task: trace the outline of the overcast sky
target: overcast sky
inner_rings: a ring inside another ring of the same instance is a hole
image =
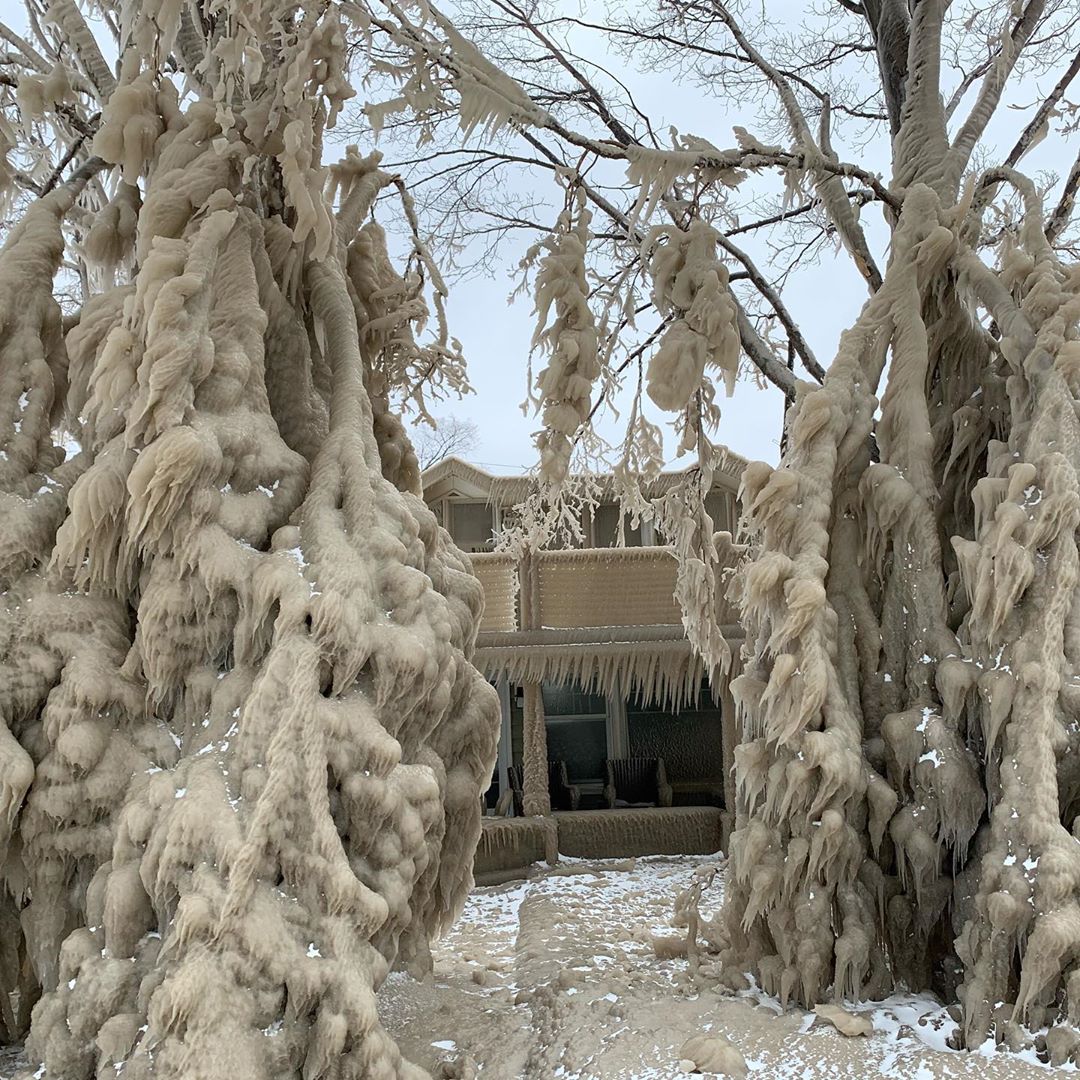
[[[536,459],[532,436],[540,426],[531,410],[526,416],[518,406],[526,397],[525,363],[534,326],[529,295],[507,302],[518,281],[516,265],[533,237],[509,239],[501,263],[491,275],[454,284],[449,305],[452,329],[462,343],[476,394],[441,407],[443,412],[472,419],[480,426],[481,442],[474,458],[493,471],[518,471],[532,467]],[[737,124],[753,128],[753,116],[732,102],[705,95],[696,87],[679,84],[668,71],[635,71],[607,50],[602,36],[583,32],[573,40],[580,53],[617,72],[659,133],[674,124],[682,134],[700,135],[721,148],[737,145],[731,129]],[[820,360],[827,362],[843,329],[853,321],[866,297],[866,287],[846,255],[826,256],[823,264],[792,276],[784,296]],[[778,461],[784,395],[771,386],[762,390],[748,377],[739,382],[735,396],[722,403],[722,425],[714,437],[747,458]],[[604,19],[606,4],[565,1],[566,10],[600,22]],[[608,415],[600,424],[602,434],[619,438],[619,421]],[[671,418],[646,403],[651,419],[669,426]],[[783,184],[777,175],[754,181],[778,191]],[[776,10],[789,9],[794,21],[802,4],[785,0]],[[765,249],[740,236],[740,243],[763,259]],[[665,440],[674,464],[674,439]],[[590,74],[603,86],[604,76],[594,71]],[[886,168],[884,159],[874,167]]]
[[[534,414],[523,415],[518,405],[526,396],[525,364],[533,327],[530,298],[526,295],[508,305],[507,298],[519,281],[513,270],[532,237],[511,239],[491,275],[454,284],[449,305],[452,328],[463,344],[476,394],[441,407],[441,411],[477,421],[482,436],[474,459],[494,471],[516,471],[533,466],[536,458],[531,436],[539,426]],[[602,36],[585,32],[572,41],[579,54],[618,72],[659,133],[674,123],[682,134],[698,134],[721,148],[736,145],[732,130],[735,124],[755,130],[754,117],[731,100],[708,96],[698,87],[679,83],[668,70],[634,70],[606,49]],[[822,365],[829,366],[842,331],[853,323],[868,295],[866,286],[847,254],[825,252],[818,263],[792,274],[782,296]],[[760,389],[750,378],[742,379],[733,398],[723,402],[723,416],[716,439],[747,458],[778,462],[783,396],[774,388]],[[1059,76],[1059,71],[1039,81],[1014,80],[984,140],[985,147],[1001,141],[1003,156]],[[1053,135],[1026,156],[1019,167],[1030,175],[1045,169],[1065,176],[1075,155],[1076,135],[1069,146]],[[889,176],[888,144],[882,140],[861,150],[840,144],[839,157]],[[882,268],[887,262],[887,232],[877,205],[865,207],[861,219]],[[795,32],[810,4],[797,0],[767,0],[768,13]],[[738,240],[762,268],[768,265],[768,233],[740,235]],[[567,12],[602,22],[607,4],[591,0],[563,0]],[[978,82],[953,116],[953,129],[965,118],[977,90]],[[754,184],[780,191],[783,181],[775,173],[750,180]],[[970,2],[986,7],[982,0],[956,0],[954,14],[961,18]],[[618,424],[609,419],[600,431],[618,437]],[[654,408],[650,418],[668,420]],[[594,71],[592,75],[601,86],[605,77]],[[1080,99],[1080,91],[1073,87],[1072,100]]]
[[[538,427],[536,416],[523,414],[518,404],[526,398],[526,364],[533,323],[529,296],[507,302],[519,279],[513,272],[529,239],[511,238],[488,274],[457,282],[452,288],[449,306],[451,332],[461,340],[476,393],[463,400],[441,403],[435,412],[474,420],[480,428],[480,444],[471,458],[494,472],[519,471],[531,467],[536,459],[531,437]],[[695,87],[677,84],[669,71],[630,71],[623,60],[605,52],[603,40],[593,34],[590,40],[576,42],[582,51],[617,70],[660,132],[671,122],[682,132],[700,135],[721,147],[734,145],[733,124],[752,126],[752,117],[739,111],[732,102],[707,96]],[[842,330],[852,323],[867,295],[865,285],[846,256],[826,254],[820,263],[793,274],[787,285],[784,298],[820,361],[827,366]],[[759,389],[750,379],[741,380],[734,398],[723,403],[723,418],[717,438],[747,458],[777,461],[783,397],[775,389]],[[1015,85],[1006,102],[1030,107],[1027,113],[1001,109],[996,128],[1009,145],[1031,114],[1030,109],[1054,83],[1055,75],[1036,84]],[[1051,137],[1021,163],[1025,171],[1052,168],[1064,174],[1076,150]],[[806,6],[793,0],[770,0],[769,10],[795,28]],[[865,154],[842,148],[840,155],[887,173],[884,146]],[[17,0],[0,0],[0,10],[6,22],[20,30],[25,26],[25,16]],[[568,10],[599,20],[604,17],[604,4],[566,0]],[[885,237],[877,208],[867,207],[862,217],[873,239]],[[765,261],[766,247],[746,243],[760,263]],[[609,418],[600,428],[604,434],[615,436],[619,426]],[[780,186],[777,176],[754,182]],[[886,257],[877,244],[882,263]]]

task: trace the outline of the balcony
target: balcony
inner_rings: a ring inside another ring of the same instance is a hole
[[[531,478],[493,476],[459,459],[446,459],[424,472],[424,497],[460,549],[467,552],[487,600],[472,660],[499,690],[502,716],[497,781],[488,797],[491,805],[507,793],[510,765],[525,765],[524,786],[535,799],[548,782],[547,760],[562,760],[581,796],[581,815],[601,805],[605,758],[662,757],[677,801],[714,814],[717,801],[734,806],[730,766],[736,727],[726,674],[708,670],[687,639],[675,590],[678,565],[671,547],[656,545],[657,533],[651,522],[627,519],[606,480],[600,477],[599,502],[582,510],[575,547],[533,553],[523,560],[492,548],[516,519],[515,507],[529,497]],[[737,515],[738,476],[745,463],[732,458],[718,473],[705,501],[715,531],[733,531]],[[721,599],[717,616],[735,656],[742,634],[731,606]],[[682,473],[659,476],[644,494],[657,499],[681,481]],[[684,814],[676,805],[673,819]]]
[[[687,640],[674,594],[677,563],[671,547],[652,546],[628,548],[588,548],[537,552],[520,564],[513,556],[500,552],[471,554],[473,568],[485,591],[486,605],[477,641],[476,662],[493,681],[504,679],[512,683],[572,683],[618,699],[631,693],[643,702],[653,702],[675,710],[696,699],[707,672]],[[724,599],[717,616],[730,641],[742,637],[732,606]]]
[[[531,641],[542,644],[545,631],[597,630],[601,628],[652,628],[656,638],[683,637],[681,611],[674,595],[677,564],[671,547],[652,546],[627,548],[593,548],[545,551],[532,555],[530,565],[520,565],[513,556],[500,552],[471,554],[473,568],[485,591],[486,606],[480,629],[483,644],[511,643],[517,635],[528,633]],[[739,620],[726,599],[717,614],[721,625],[734,625]],[[606,635],[582,633],[582,640],[602,640]],[[567,641],[567,634],[559,634],[559,641]]]

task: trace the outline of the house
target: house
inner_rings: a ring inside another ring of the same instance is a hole
[[[731,769],[735,735],[734,707],[726,685],[710,687],[702,665],[687,641],[674,595],[676,559],[647,522],[634,529],[624,520],[624,546],[616,546],[620,512],[614,501],[602,502],[582,520],[583,545],[536,552],[523,562],[495,548],[495,540],[511,512],[530,494],[530,478],[493,475],[454,456],[432,466],[423,473],[424,497],[458,545],[469,554],[485,592],[486,605],[474,660],[500,691],[503,721],[497,770],[486,800],[491,807],[508,788],[510,766],[525,764],[525,804],[547,808],[547,761],[565,761],[570,782],[579,789],[582,809],[602,807],[606,758],[663,757],[675,804],[734,808]],[[725,454],[706,504],[716,530],[736,531],[738,482],[746,463],[731,453]],[[721,613],[724,632],[736,654],[741,636],[734,611]],[[654,497],[678,482],[682,473],[660,475],[646,493]]]

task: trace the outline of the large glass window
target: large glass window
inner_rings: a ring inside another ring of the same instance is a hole
[[[567,718],[598,714],[606,717],[606,701],[604,697],[587,692],[575,684],[560,685],[544,683],[542,693],[545,714],[549,719],[554,717]]]
[[[569,780],[573,783],[603,780],[604,772],[604,761],[607,756],[607,742],[606,717],[592,718],[549,720],[547,724],[548,754],[549,761],[566,761]]]
[[[674,714],[653,705],[643,707],[632,698],[626,703],[630,755],[646,757],[660,757],[664,759],[669,781],[713,781],[722,786],[723,772],[721,710],[713,700],[706,682],[701,689],[698,701]]]
[[[570,782],[600,781],[604,775],[604,761],[607,756],[607,711],[605,697],[589,693],[574,685],[545,684],[542,688],[547,735],[549,761],[566,761]]]

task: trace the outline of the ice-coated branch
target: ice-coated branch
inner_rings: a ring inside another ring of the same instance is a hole
[[[861,274],[873,290],[880,287],[881,277],[863,231],[854,214],[835,167],[840,165],[827,147],[815,141],[804,114],[787,81],[750,43],[727,8],[716,0],[712,0],[712,6],[746,55],[767,77],[779,96],[791,127],[796,146],[803,155],[805,166],[813,178],[818,195]],[[822,116],[823,131],[827,136],[827,98]],[[828,162],[835,168],[819,171],[819,162]]]
[[[1080,51],[1078,51],[1054,87],[1041,104],[1005,159],[1004,164],[1010,167],[1016,166],[1024,155],[1042,140],[1046,135],[1050,119],[1069,86],[1080,72]]]
[[[758,290],[769,302],[783,326],[794,349],[802,361],[808,373],[819,383],[823,381],[825,372],[817,360],[803,334],[777,292],[767,280],[748,254],[723,235],[719,234],[717,241],[718,245],[746,268],[750,280]]]
[[[94,88],[99,102],[104,103],[116,88],[116,80],[86,20],[73,0],[51,0],[48,10],[48,19],[58,28],[72,57],[83,70]]]
[[[1062,190],[1057,204],[1047,220],[1046,233],[1048,239],[1052,244],[1059,237],[1071,221],[1075,206],[1078,190],[1080,190],[1080,151],[1077,156],[1063,184]]]
[[[985,130],[996,110],[1007,82],[1026,44],[1034,32],[1045,9],[1044,0],[1028,0],[1015,24],[1007,36],[1003,33],[1001,50],[987,74],[967,118],[957,132],[949,149],[945,172],[946,182],[955,185],[966,168],[975,145]],[[1015,164],[1015,160],[1010,160],[1008,164]]]

